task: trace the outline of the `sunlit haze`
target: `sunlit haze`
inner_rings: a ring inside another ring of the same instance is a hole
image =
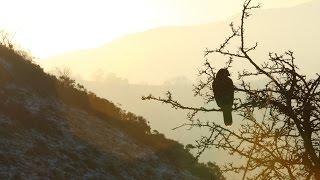
[[[239,12],[241,3],[239,0],[226,0],[222,1],[216,0],[121,0],[114,1],[108,0],[71,0],[67,1],[59,0],[52,1],[44,0],[33,0],[25,1],[11,0],[1,2],[0,21],[0,27],[14,34],[14,40],[24,48],[30,50],[35,57],[42,58],[48,57],[56,54],[79,49],[92,48],[100,46],[107,43],[116,38],[129,33],[137,32],[161,26],[201,24],[223,19]],[[309,0],[266,0],[261,1],[265,8],[272,8],[296,5],[303,2],[307,2]]]
[[[0,23],[0,179],[142,179],[224,179],[228,180],[249,179],[320,179],[320,77],[319,73],[320,61],[320,20],[320,0],[24,0],[7,0],[1,2]]]

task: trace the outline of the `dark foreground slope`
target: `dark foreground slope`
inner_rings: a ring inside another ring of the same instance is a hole
[[[36,65],[23,53],[0,45],[0,169],[0,179],[14,179],[18,178],[29,179],[44,179],[48,178],[65,179],[86,179],[91,178],[100,179],[221,179],[218,167],[212,164],[205,165],[194,162],[191,154],[180,143],[167,139],[156,131],[152,132],[145,119],[123,110],[117,107],[112,103],[95,95],[65,76],[57,78],[44,72],[40,67]]]

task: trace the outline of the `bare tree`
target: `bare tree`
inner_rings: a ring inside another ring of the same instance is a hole
[[[206,59],[203,70],[198,72],[202,79],[194,87],[195,96],[198,96],[205,100],[205,105],[201,107],[193,107],[185,106],[173,98],[171,92],[167,92],[166,97],[156,97],[152,95],[142,97],[143,100],[153,100],[168,104],[175,108],[189,111],[188,116],[188,122],[178,127],[193,127],[209,128],[210,135],[202,137],[191,147],[196,149],[198,158],[206,149],[214,147],[225,150],[232,155],[236,155],[246,158],[246,163],[240,164],[232,163],[224,166],[223,171],[229,172],[243,173],[242,179],[320,179],[320,75],[316,74],[315,78],[308,78],[300,72],[296,64],[293,52],[289,51],[283,54],[269,53],[269,58],[261,65],[249,54],[257,48],[258,42],[250,47],[246,41],[246,21],[253,10],[261,6],[252,4],[251,0],[246,0],[243,5],[241,18],[239,26],[235,26],[232,22],[230,25],[232,32],[217,49],[205,51],[206,57],[213,54],[222,55],[227,59],[226,65],[228,69],[236,61],[249,64],[253,70],[245,70],[238,72],[238,79],[235,87],[236,97],[233,110],[244,118],[239,129],[235,130],[222,126],[215,122],[201,120],[196,116],[201,112],[207,112],[222,111],[218,107],[208,108],[214,100],[212,84],[215,80],[216,70],[213,63]],[[250,84],[250,77],[261,77],[267,79],[261,89]],[[231,41],[237,43],[238,48],[234,52],[230,47]],[[256,112],[262,112],[262,116]]]

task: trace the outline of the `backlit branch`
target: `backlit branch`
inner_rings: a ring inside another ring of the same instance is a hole
[[[245,163],[241,164],[232,163],[225,166],[224,171],[231,171],[237,173],[243,173],[243,177],[249,179],[320,179],[320,77],[318,73],[315,78],[309,78],[298,72],[299,68],[295,63],[294,53],[290,50],[282,54],[274,53],[269,53],[269,57],[261,65],[249,54],[258,47],[258,43],[248,47],[246,40],[246,22],[252,11],[260,7],[260,5],[252,5],[252,0],[246,0],[243,5],[239,26],[230,23],[231,33],[219,47],[213,50],[205,49],[205,58],[212,54],[221,55],[226,58],[226,68],[230,68],[236,60],[244,64],[250,65],[255,70],[248,70],[244,69],[238,73],[238,80],[235,84],[235,98],[233,109],[243,119],[239,129],[233,130],[222,126],[214,120],[204,120],[195,116],[200,112],[211,113],[221,111],[212,104],[214,97],[212,86],[216,76],[215,64],[206,59],[202,70],[199,71],[199,83],[194,86],[194,95],[203,99],[205,107],[195,107],[182,105],[179,101],[173,99],[171,93],[167,93],[165,98],[150,96],[143,97],[144,100],[152,100],[168,104],[174,108],[189,111],[188,116],[189,122],[177,127],[200,128],[206,128],[209,135],[200,137],[195,143],[194,147],[198,158],[207,148],[217,148],[225,151],[232,155],[246,158]],[[255,87],[248,79],[258,77],[264,81],[263,86]],[[230,45],[235,43],[239,50],[231,51]]]

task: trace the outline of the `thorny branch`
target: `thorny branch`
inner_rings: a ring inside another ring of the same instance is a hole
[[[243,172],[243,177],[249,179],[320,179],[320,77],[318,73],[315,78],[309,78],[298,72],[293,51],[288,51],[283,54],[269,53],[269,58],[260,66],[249,54],[258,47],[258,43],[251,47],[247,47],[245,25],[253,10],[260,8],[260,5],[252,5],[252,0],[246,0],[243,5],[240,24],[237,28],[234,23],[230,23],[231,33],[217,49],[212,50],[206,49],[204,69],[199,71],[199,76],[203,77],[194,88],[194,95],[204,99],[205,107],[193,107],[185,106],[172,98],[172,94],[168,92],[165,98],[150,96],[143,97],[144,100],[153,100],[168,104],[175,108],[189,111],[188,118],[189,122],[178,127],[187,127],[192,128],[196,127],[208,129],[209,134],[200,138],[193,147],[197,150],[197,158],[207,149],[213,147],[224,150],[230,154],[246,158],[246,162],[242,164],[233,163],[225,165],[224,171],[238,173]],[[219,54],[228,58],[226,68],[230,68],[234,61],[246,62],[255,69],[250,71],[245,69],[238,73],[238,81],[235,86],[236,98],[233,108],[243,119],[241,126],[236,130],[228,129],[212,121],[203,121],[196,117],[197,113],[202,112],[210,113],[221,110],[215,107],[208,108],[214,100],[214,95],[212,89],[212,84],[215,80],[216,70],[207,57],[212,54]],[[255,87],[246,79],[249,77],[264,78],[265,82],[262,88]],[[234,51],[228,50],[230,44],[235,41],[238,45],[238,50]]]

